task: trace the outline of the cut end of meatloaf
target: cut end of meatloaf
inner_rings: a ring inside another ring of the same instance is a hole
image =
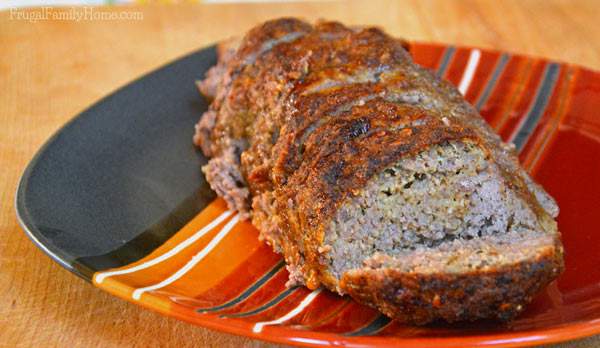
[[[339,281],[337,291],[359,297],[372,296],[366,303],[375,303],[380,311],[403,321],[424,323],[439,317],[451,321],[489,317],[509,318],[517,314],[531,298],[532,294],[556,276],[562,269],[561,248],[557,241],[556,223],[548,216],[540,218],[516,191],[510,187],[486,152],[476,144],[467,142],[452,142],[433,146],[415,156],[403,159],[374,177],[358,195],[350,198],[338,211],[325,234],[324,244],[329,246],[322,257],[332,276]],[[471,282],[469,275],[473,280],[473,292],[447,291],[444,286],[456,287],[462,281]],[[530,284],[523,278],[526,274],[536,277],[538,283]],[[477,312],[469,312],[469,306],[464,306],[464,301],[472,301]],[[425,278],[435,279],[430,283],[424,282]],[[421,289],[420,284],[426,284],[428,289]]]
[[[222,152],[220,156],[211,158],[207,164],[201,168],[212,189],[221,197],[226,201],[230,210],[238,211],[242,220],[249,218],[250,214],[248,207],[248,203],[250,195],[245,179],[241,173],[240,168],[239,158],[244,146],[243,142],[230,141],[228,147]]]

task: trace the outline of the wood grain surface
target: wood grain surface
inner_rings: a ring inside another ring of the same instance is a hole
[[[45,140],[69,119],[92,103],[131,80],[193,50],[230,36],[239,34],[261,21],[278,16],[293,15],[312,20],[322,18],[341,20],[349,24],[367,24],[381,26],[393,34],[413,40],[431,41],[484,47],[542,56],[600,69],[600,1],[444,1],[435,1],[384,1],[266,4],[195,5],[99,8],[95,11],[140,11],[144,18],[140,20],[26,20],[9,11],[0,12],[0,197],[2,204],[0,210],[0,346],[118,347],[261,346],[265,343],[199,328],[167,318],[110,296],[64,270],[34,246],[18,226],[13,205],[17,182],[25,166]],[[557,345],[561,347],[600,347],[600,336]]]

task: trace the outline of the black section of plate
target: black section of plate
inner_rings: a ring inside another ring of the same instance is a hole
[[[129,264],[142,258],[159,247],[175,233],[179,230],[216,198],[216,195],[207,184],[196,192],[186,199],[173,211],[158,223],[148,229],[120,247],[106,254],[100,255],[83,257],[76,259],[73,265],[77,272],[86,279],[91,279],[94,273],[98,270],[102,270],[119,267]]]
[[[39,150],[26,169],[21,179],[16,197],[17,216],[29,237],[43,250],[65,267],[89,280],[93,272],[124,265],[135,261],[146,255],[169,238],[214,198],[199,168],[206,160],[192,145],[193,126],[209,104],[198,94],[195,84],[216,61],[215,47],[209,47],[179,59],[123,87],[80,114],[61,129]]]

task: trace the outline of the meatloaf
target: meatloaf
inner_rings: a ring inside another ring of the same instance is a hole
[[[335,22],[320,22],[313,25],[297,19],[287,18],[269,21],[250,30],[241,40],[232,40],[219,45],[219,60],[198,87],[213,103],[197,124],[194,141],[211,160],[202,169],[212,188],[243,218],[250,218],[264,241],[285,258],[290,275],[289,285],[302,284],[313,290],[321,286],[375,308],[401,322],[422,324],[441,319],[451,322],[484,318],[510,319],[522,311],[533,296],[563,271],[563,249],[555,219],[559,210],[554,201],[519,165],[513,145],[504,143],[452,85],[412,61],[405,42],[391,37],[376,28],[350,28]]]

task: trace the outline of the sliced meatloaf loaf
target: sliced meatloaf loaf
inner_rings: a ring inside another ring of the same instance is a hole
[[[285,257],[290,273],[290,284],[303,284],[312,289],[322,286],[373,307],[400,321],[421,324],[440,319],[451,321],[490,318],[510,319],[520,312],[536,292],[558,276],[563,268],[563,250],[555,221],[559,209],[552,198],[519,166],[513,147],[503,143],[472,106],[467,103],[454,87],[412,61],[403,41],[390,37],[377,28],[349,28],[331,21],[312,25],[297,19],[286,18],[267,22],[249,31],[242,40],[220,45],[218,63],[198,86],[213,102],[196,127],[195,142],[211,160],[202,168],[212,188],[245,218],[250,217],[264,240]]]

